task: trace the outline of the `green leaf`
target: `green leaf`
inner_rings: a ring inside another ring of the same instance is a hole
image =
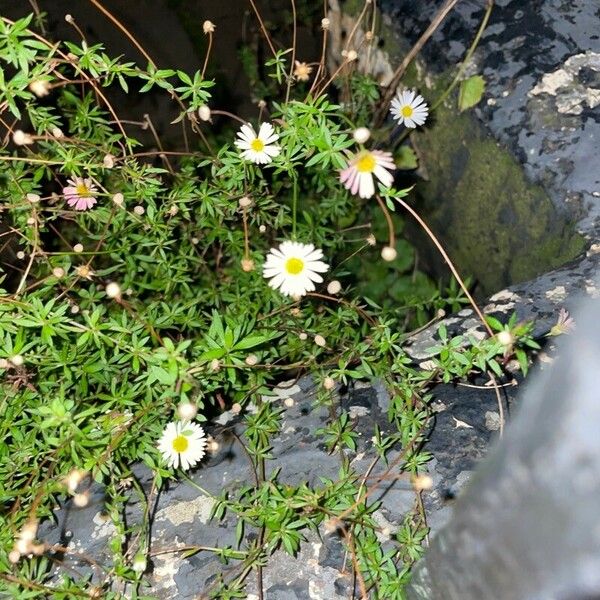
[[[461,82],[459,91],[458,106],[461,112],[478,104],[482,97],[485,90],[485,81],[481,75],[475,75]]]

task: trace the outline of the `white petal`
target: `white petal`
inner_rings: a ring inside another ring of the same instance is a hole
[[[373,179],[372,175],[369,173],[359,173],[359,196],[362,198],[370,198],[374,195],[375,191]]]

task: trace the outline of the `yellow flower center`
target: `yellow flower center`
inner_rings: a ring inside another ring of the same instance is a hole
[[[373,155],[369,153],[364,156],[357,161],[356,165],[356,169],[360,172],[368,173],[372,173],[376,166],[376,161]]]
[[[403,117],[410,118],[413,114],[414,111],[412,107],[408,105],[402,107],[401,112],[403,116]]]
[[[292,275],[296,275],[302,272],[304,268],[304,262],[298,258],[292,257],[287,260],[285,264],[285,269],[288,273]]]
[[[81,183],[78,183],[76,187],[76,191],[79,196],[86,196],[90,194],[90,190],[85,184]]]
[[[258,138],[257,138],[252,141],[250,145],[252,149],[256,152],[260,152],[264,150],[265,145],[263,141]]]
[[[180,434],[173,440],[172,444],[173,450],[179,453],[185,452],[188,448],[189,444],[188,440],[185,436]]]

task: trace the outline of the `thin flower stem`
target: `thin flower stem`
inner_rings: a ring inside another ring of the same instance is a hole
[[[441,244],[431,230],[419,215],[405,202],[400,198],[396,197],[395,200],[409,212],[417,221],[431,239],[448,265],[452,273],[461,287],[475,311],[491,338],[494,334],[487,322],[483,314],[474,300],[463,281],[448,255]]]
[[[210,54],[211,53],[213,37],[212,32],[208,31],[208,46],[203,66],[201,74],[202,79],[204,79],[205,74],[207,67]]]
[[[292,35],[292,53],[290,67],[290,71],[288,77],[285,102],[287,103],[289,99],[293,77],[296,54],[297,32],[297,19],[295,1],[291,0],[293,26]]]
[[[317,71],[314,78],[310,89],[307,95],[307,99],[311,95],[318,84],[321,74],[321,72],[325,73],[325,60],[327,48],[328,30],[324,28],[323,33],[323,37],[320,60],[319,61]],[[324,17],[327,17],[328,9],[327,0],[324,0]]]
[[[89,0],[92,4],[114,24],[125,35],[144,57],[152,67],[156,68],[156,65],[150,56],[136,39],[124,25],[110,12],[102,6],[98,0]]]
[[[459,0],[446,0],[434,17],[428,27],[402,61],[395,71],[382,99],[374,120],[376,127],[380,126],[385,118],[389,104],[403,75],[410,64],[456,4]]]
[[[389,244],[388,244],[391,248],[395,248],[395,240],[394,227],[392,219],[388,209],[383,201],[378,194],[376,198],[383,213],[387,222],[388,228]]]
[[[293,221],[292,226],[292,237],[294,241],[296,240],[297,220],[297,206],[298,186],[297,179],[294,175],[293,180],[293,185],[292,208],[292,217]]]
[[[247,121],[230,112],[222,110],[211,110],[211,114],[216,115],[214,114],[226,116],[235,120],[243,124],[247,124]]]
[[[267,30],[265,26],[262,18],[255,4],[254,0],[249,0],[252,7],[259,22],[262,31],[265,38],[274,57],[278,56],[276,52]]]
[[[475,37],[471,45],[452,82],[431,107],[430,111],[434,110],[441,105],[456,86],[460,80],[468,64],[480,41],[482,35],[487,26],[490,17],[494,6],[494,0],[488,0],[488,5],[482,21]]]

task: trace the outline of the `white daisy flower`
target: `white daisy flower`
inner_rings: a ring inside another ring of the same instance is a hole
[[[400,92],[391,102],[390,111],[394,119],[398,120],[400,124],[404,124],[407,128],[415,128],[418,126],[423,125],[427,118],[429,109],[423,97],[417,94],[414,90]]]
[[[340,174],[340,180],[346,189],[350,190],[353,195],[358,193],[361,198],[369,198],[373,196],[375,192],[374,175],[385,187],[390,187],[393,183],[394,178],[390,171],[395,169],[392,153],[374,150],[360,152],[349,161],[348,165]]]
[[[257,136],[251,124],[243,124],[237,135],[239,139],[235,141],[235,145],[241,150],[242,157],[246,160],[259,164],[267,164],[271,162],[273,158],[279,155],[280,151],[280,147],[275,142],[280,138],[275,132],[273,127],[270,123],[262,122]]]
[[[181,466],[182,469],[187,470],[201,460],[205,453],[207,442],[203,428],[196,424],[185,421],[168,423],[163,432],[158,444],[158,448],[169,467],[177,467]]]
[[[281,293],[288,296],[297,297],[303,296],[309,291],[315,291],[314,282],[320,283],[324,280],[318,273],[326,272],[329,268],[327,264],[321,261],[323,254],[322,250],[316,248],[311,244],[306,244],[290,241],[285,241],[276,249],[272,249],[267,256],[263,269],[263,276],[269,280],[269,286],[275,289],[279,289]]]

